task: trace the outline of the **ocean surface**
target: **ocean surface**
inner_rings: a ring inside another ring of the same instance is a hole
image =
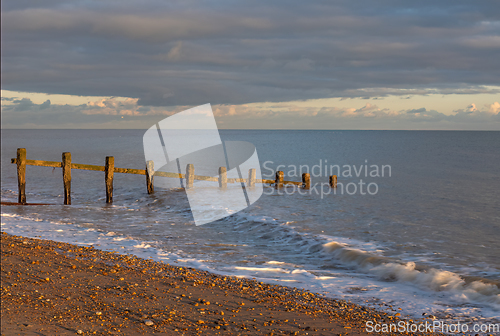
[[[304,288],[330,297],[339,298],[417,318],[429,313],[440,319],[459,319],[463,321],[500,321],[500,132],[434,131],[315,131],[221,130],[221,140],[238,140],[252,142],[257,149],[263,177],[273,179],[277,167],[285,172],[285,180],[300,181],[300,174],[309,166],[313,187],[308,193],[289,188],[280,191],[266,185],[260,199],[248,208],[210,224],[195,226],[184,189],[158,190],[153,194],[147,195],[145,175],[115,174],[113,205],[105,204],[104,172],[72,170],[72,206],[64,206],[61,168],[27,166],[27,202],[52,203],[48,206],[2,206],[2,232],[88,245],[180,265],[205,269],[216,273],[254,278],[260,281]],[[16,165],[10,163],[18,147],[27,148],[27,159],[61,161],[61,152],[71,152],[73,163],[104,165],[105,156],[115,156],[115,167],[145,169],[142,139],[145,130],[2,130],[1,177],[1,201],[17,201]],[[327,186],[331,165],[338,176],[339,187],[334,191]]]

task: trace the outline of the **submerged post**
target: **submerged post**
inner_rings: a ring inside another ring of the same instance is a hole
[[[310,174],[308,173],[303,173],[302,176],[302,188],[305,189],[310,189],[310,183],[311,179],[310,178]]]
[[[329,183],[331,188],[337,188],[337,175],[333,175],[329,177]]]
[[[154,187],[153,183],[154,173],[154,161],[152,160],[148,160],[146,164],[146,176],[147,190],[148,194],[150,194],[154,193]]]
[[[186,175],[185,173],[186,179],[186,189],[192,188],[193,187],[194,179],[194,165],[192,164],[188,164],[186,168]]]
[[[69,152],[64,152],[62,155],[62,171],[63,175],[64,193],[64,205],[71,205],[71,153]]]
[[[18,187],[18,203],[25,204],[26,204],[26,195],[25,191],[26,183],[25,177],[26,171],[26,149],[24,148],[18,148],[17,151],[17,165]]]
[[[219,167],[219,187],[222,189],[226,189],[227,187],[227,168],[225,167]]]
[[[248,182],[247,186],[251,188],[255,186],[256,180],[256,169],[252,168],[253,169],[249,169],[249,173]]]
[[[105,174],[106,196],[106,203],[112,203],[113,201],[113,189],[114,167],[114,157],[107,156],[106,158],[105,165]]]
[[[275,187],[278,188],[282,188],[283,186],[284,176],[284,172],[282,171],[276,171],[275,178]]]

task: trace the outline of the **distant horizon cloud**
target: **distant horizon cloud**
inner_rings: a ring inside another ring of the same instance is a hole
[[[465,129],[492,130],[500,130],[500,105],[498,101],[480,106],[473,103],[447,114],[433,110],[429,110],[424,107],[416,109],[396,110],[367,102],[362,107],[329,107],[313,106],[313,100],[310,106],[298,106],[296,102],[273,103],[272,105],[250,104],[233,105],[229,104],[220,104],[212,106],[215,117],[220,128],[237,129],[352,129],[354,124],[359,129],[436,129],[459,130]],[[109,97],[79,105],[53,104],[49,99],[36,105],[27,97],[19,99],[1,98],[9,103],[2,106],[2,128],[142,128],[149,124],[188,109],[193,106],[180,106],[164,107],[139,105],[139,98]]]
[[[466,129],[466,119],[452,115],[469,112],[461,97],[457,103],[448,98],[424,105],[422,97],[467,95],[468,104],[476,104],[479,111],[471,114],[485,123],[482,113],[488,113],[483,105],[500,101],[500,70],[497,59],[500,52],[500,7],[492,1],[458,2],[454,0],[401,2],[392,0],[351,2],[347,0],[298,2],[278,1],[176,1],[146,0],[139,3],[104,0],[98,2],[53,0],[38,2],[29,0],[2,2],[2,90],[22,93],[19,99],[45,94],[71,97],[64,108],[53,101],[36,107],[26,101],[16,103],[16,117],[13,108],[7,107],[9,113],[2,127],[31,123],[35,128],[45,124],[43,115],[58,127],[64,125],[87,127],[106,119],[101,111],[109,111],[108,117],[120,110],[121,118],[146,118],[135,122],[146,124],[160,109],[194,106],[210,103],[215,106],[234,106],[232,115],[219,117],[229,127],[243,128],[259,125],[259,118],[270,118],[262,124],[282,125],[273,119],[285,112],[289,119],[284,124],[294,127],[301,122],[308,127],[323,128],[337,121],[318,118],[319,112],[308,120],[302,116],[312,112],[296,101],[315,101],[311,109],[320,111],[319,102],[328,99],[352,100],[352,107],[344,104],[322,106],[330,117],[342,118],[344,127],[364,128],[371,127],[455,127]],[[382,111],[395,111],[399,116],[388,124],[376,123],[384,118],[381,112],[358,113],[348,119],[343,113],[362,108],[361,98],[371,102],[396,97],[409,98],[406,104],[378,105]],[[90,106],[76,97],[124,97],[114,101],[101,101],[105,106]],[[284,105],[288,102],[305,109],[301,112],[268,109],[274,103]],[[483,127],[500,129],[494,119]],[[246,105],[255,106],[251,111],[243,113]],[[2,107],[14,102],[3,98]],[[344,111],[339,114],[332,112],[335,106]],[[434,120],[425,124],[415,120]],[[454,113],[449,106],[462,111]],[[472,127],[479,127],[471,118]],[[425,113],[415,111],[426,108]]]

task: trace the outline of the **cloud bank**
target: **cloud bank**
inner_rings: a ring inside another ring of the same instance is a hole
[[[301,2],[279,1],[173,1],[147,0],[139,2],[113,1],[25,1],[2,3],[2,88],[15,91],[96,96],[120,96],[138,98],[141,105],[164,106],[212,104],[243,104],[257,102],[273,102],[332,97],[356,97],[395,94],[407,90],[447,93],[488,92],[487,86],[499,84],[500,72],[497,59],[500,52],[500,7],[496,1],[467,1],[445,0],[435,2],[382,0],[374,4],[372,0],[349,1],[345,0]]]
[[[465,129],[478,130],[500,130],[500,102],[478,107],[472,104],[449,115],[424,108],[401,110],[397,111],[386,108],[381,108],[374,104],[368,103],[359,108],[350,108],[299,106],[284,102],[265,107],[259,104],[243,104],[239,105],[221,104],[212,106],[219,128],[254,129],[399,129],[426,129],[449,130]],[[129,98],[125,99],[107,98],[76,106],[71,105],[51,104],[50,99],[38,105],[27,98],[11,100],[9,104],[3,106],[3,123],[6,128],[55,128],[88,128],[115,128],[118,122],[121,128],[145,128],[169,116],[192,107],[188,106],[164,107],[139,105],[139,98]]]

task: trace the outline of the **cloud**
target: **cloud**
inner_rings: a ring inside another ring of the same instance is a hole
[[[492,104],[488,106],[487,104],[486,107],[488,108],[488,112],[491,114],[499,114],[500,112],[500,103],[498,102],[496,102]]]
[[[479,111],[478,110],[475,104],[473,103],[469,105],[466,109],[467,112],[470,113],[474,113],[475,111]]]
[[[15,105],[14,109],[16,110],[14,111],[25,111],[31,109],[31,108],[36,105],[28,98],[23,98],[21,99],[13,100],[13,102]]]
[[[483,110],[478,110],[470,114],[462,112],[468,108],[457,111],[451,115],[446,115],[437,111],[424,108],[397,111],[386,108],[382,108],[369,103],[361,107],[355,108],[321,107],[301,107],[283,104],[278,104],[273,107],[263,107],[259,108],[251,105],[224,105],[214,106],[214,111],[219,126],[230,128],[243,128],[240,126],[245,124],[245,128],[290,129],[443,129],[454,130],[469,129],[496,130],[500,128],[500,114],[492,114],[487,111],[488,106]],[[265,125],[262,125],[262,120],[265,120]]]
[[[86,107],[86,108],[82,110],[82,113],[89,115],[95,114],[110,115],[143,115],[143,112],[149,112],[149,110],[139,110],[137,103],[138,99],[130,98],[123,100],[119,100],[115,98],[104,98],[94,102],[89,102]]]
[[[177,61],[181,59],[181,55],[182,41],[179,41],[169,52],[167,55],[167,58],[168,60]]]
[[[313,61],[309,59],[299,59],[301,60],[291,61],[285,64],[284,68],[286,69],[302,71],[312,70],[313,69],[314,61]]]
[[[449,117],[455,122],[466,122],[470,124],[489,123],[493,123],[494,125],[500,123],[500,102],[495,102],[490,105],[486,105],[481,109],[477,108],[475,104],[471,104],[464,109],[456,110],[454,115]]]
[[[418,108],[420,109],[415,109],[407,110],[406,113],[409,114],[417,114],[424,113],[426,112],[426,108]]]
[[[496,50],[500,49],[500,36],[477,36],[475,37],[471,37],[463,39],[461,43],[464,47],[468,47],[476,49],[496,49]]]
[[[500,103],[496,102],[479,107],[471,104],[448,115],[424,108],[397,111],[369,103],[356,107],[333,107],[301,106],[285,102],[270,104],[217,104],[212,106],[218,124],[220,128],[315,129],[474,129],[500,129]],[[17,99],[2,107],[2,116],[4,127],[11,128],[37,127],[48,128],[146,128],[167,117],[193,107],[188,105],[167,107],[143,106],[137,98],[112,98],[101,99],[77,106],[73,105],[51,104],[49,100],[37,105],[27,98]]]
[[[499,85],[500,71],[496,60],[499,50],[498,38],[500,30],[495,3],[474,1],[466,3],[447,0],[431,3],[420,1],[406,2],[361,0],[357,2],[341,0],[330,3],[319,1],[306,2],[272,1],[175,1],[145,0],[140,3],[105,0],[97,2],[48,0],[43,2],[18,1],[2,4],[2,88],[15,91],[92,96],[117,96],[138,99],[139,105],[164,106],[189,106],[207,103],[241,105],[258,102],[279,102],[332,97],[368,97],[438,93],[445,94],[468,94],[494,92],[489,86]]]

